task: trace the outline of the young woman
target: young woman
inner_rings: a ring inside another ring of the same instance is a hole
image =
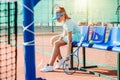
[[[63,33],[61,35],[53,36],[51,39],[51,43],[53,47],[53,49],[51,58],[50,60],[48,65],[47,63],[47,66],[42,69],[41,70],[41,71],[46,72],[50,71],[54,71],[54,67],[53,67],[54,65],[54,61],[55,63],[56,58],[58,58],[57,63],[55,67],[56,68],[60,68],[64,61],[64,60],[61,55],[60,48],[62,46],[67,45],[67,54],[68,56],[71,52],[71,50],[72,42],[76,41],[74,42],[79,42],[81,38],[80,32],[79,31],[79,27],[78,29],[77,25],[74,20],[69,17],[66,12],[64,8],[63,7],[59,7],[59,8],[56,12],[56,14],[54,18],[53,19],[58,21],[58,22],[62,23],[63,29]]]

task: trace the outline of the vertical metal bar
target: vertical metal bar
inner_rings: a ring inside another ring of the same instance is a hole
[[[86,57],[85,53],[86,53],[85,51],[85,47],[82,47],[83,55],[83,68],[87,67],[86,66]]]
[[[119,10],[118,8],[117,17],[117,23],[118,21],[117,27],[119,23]],[[117,6],[119,6],[119,0],[117,0]]]
[[[118,54],[118,59],[117,63],[118,67],[117,65],[118,68],[117,73],[118,79],[116,80],[120,80],[120,51]]]
[[[15,80],[17,80],[17,2],[14,2],[15,8],[14,14],[15,12],[14,17],[14,23],[15,29],[14,27],[15,31],[15,48],[16,46],[15,51],[15,68],[16,66],[15,70],[16,68],[15,73]]]
[[[87,26],[89,22],[89,17],[88,19],[89,15],[89,5],[88,0],[86,1],[87,3],[86,2],[86,7],[87,19]]]
[[[10,2],[8,2],[8,44],[10,44]]]
[[[54,13],[54,0],[52,0],[52,17],[53,19]],[[52,32],[54,32],[54,21],[52,20]]]
[[[70,66],[72,70],[73,67],[73,55],[71,55],[70,58]],[[71,53],[73,53],[73,45],[71,48]]]

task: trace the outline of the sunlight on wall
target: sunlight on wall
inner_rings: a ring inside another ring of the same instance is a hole
[[[75,11],[73,12],[78,13],[82,13],[86,12],[87,2],[87,0],[75,0],[74,4],[75,6],[75,10],[74,8]]]

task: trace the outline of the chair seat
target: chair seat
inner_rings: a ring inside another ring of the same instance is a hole
[[[94,44],[93,47],[94,48],[106,50],[112,50],[113,47],[116,46],[120,45],[120,36],[119,38],[120,31],[120,27],[111,27],[110,30],[108,37],[108,39],[106,43],[98,44]]]
[[[78,47],[78,46],[82,46],[82,44],[80,45],[80,42],[72,42],[72,47]],[[82,43],[84,43],[82,42]]]
[[[79,26],[80,32],[80,34],[84,36],[84,38],[83,42],[84,42],[88,41],[89,33],[89,28],[91,27],[87,26]],[[72,41],[72,47],[78,47],[79,46],[79,42],[74,41],[73,43]]]
[[[109,43],[105,43],[101,44],[95,44],[91,47],[98,49],[106,50],[110,50],[115,46],[117,46],[117,44]]]
[[[91,37],[89,41],[85,42],[82,44],[83,47],[87,47],[89,48],[93,46],[93,44],[91,43],[91,41],[93,41],[93,43],[103,43],[105,39],[105,34],[106,34],[106,27],[105,26],[94,26],[92,30],[92,34],[91,34]],[[90,41],[90,42],[89,42]]]
[[[85,42],[83,42],[82,45],[84,47],[88,47],[89,48],[93,46],[93,45],[94,44],[102,44],[104,42],[97,41],[93,41],[95,42],[92,44],[91,45],[89,41]]]
[[[88,42],[83,42],[82,45],[82,47],[92,47],[93,44],[91,44]]]
[[[72,47],[77,47],[79,42],[73,42],[72,45]]]
[[[118,46],[116,46],[112,48],[112,51],[119,52],[120,52],[120,45]]]

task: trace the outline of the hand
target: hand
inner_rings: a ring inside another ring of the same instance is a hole
[[[70,61],[70,56],[68,56],[64,59],[68,61],[69,59]]]

